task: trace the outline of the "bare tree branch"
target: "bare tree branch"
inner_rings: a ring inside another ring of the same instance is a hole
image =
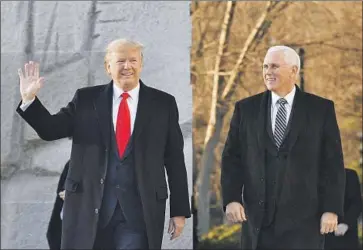
[[[237,76],[239,69],[248,50],[253,40],[254,39],[265,20],[269,11],[271,11],[270,6],[272,1],[268,1],[266,5],[266,9],[263,11],[254,28],[249,35],[245,42],[238,59],[234,67],[233,67],[231,76],[229,78],[226,86],[222,93],[221,98],[223,101],[229,93],[230,89],[231,90]]]

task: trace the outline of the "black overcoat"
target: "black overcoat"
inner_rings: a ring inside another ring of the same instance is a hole
[[[107,169],[111,135],[113,80],[108,84],[88,87],[77,90],[73,99],[68,105],[60,110],[57,114],[51,115],[43,105],[38,98],[23,112],[18,105],[17,111],[43,140],[50,141],[72,136],[72,147],[68,174],[65,183],[66,194],[64,202],[61,249],[92,249],[95,239],[104,187],[104,181]],[[184,216],[188,218],[191,216],[188,191],[187,176],[183,151],[184,141],[178,121],[179,117],[175,98],[171,95],[156,89],[147,86],[140,80],[140,88],[136,119],[133,133],[134,147],[135,174],[142,203],[149,245],[149,249],[160,249],[163,235],[166,201],[168,197],[167,180],[169,185],[170,195],[170,216]],[[166,180],[165,171],[166,170],[168,178]]]
[[[343,158],[340,135],[334,108],[334,102],[302,91],[297,86],[291,116],[291,125],[286,138],[288,147],[286,151],[277,153],[276,157],[284,157],[287,162],[286,170],[282,179],[282,188],[277,203],[275,218],[275,234],[280,235],[309,218],[315,218],[319,220],[323,212],[333,212],[339,215],[343,215],[343,207],[345,180]],[[259,233],[262,223],[264,211],[266,177],[265,172],[265,155],[266,145],[265,138],[267,110],[270,91],[264,92],[241,100],[236,103],[222,157],[221,183],[224,211],[227,204],[234,201],[242,203],[246,212],[248,227],[248,232],[243,232],[243,238],[249,235],[250,239],[242,239],[242,242],[250,242],[252,249],[256,248]],[[319,233],[319,228],[312,228],[315,232]]]

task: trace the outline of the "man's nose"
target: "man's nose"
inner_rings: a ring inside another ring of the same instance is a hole
[[[272,67],[268,66],[266,70],[265,68],[265,73],[266,75],[270,75],[271,74],[273,70],[272,71]]]
[[[130,65],[129,61],[126,61],[124,66],[126,70],[127,69],[131,66]]]

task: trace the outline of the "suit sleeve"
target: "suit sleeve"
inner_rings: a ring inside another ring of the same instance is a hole
[[[72,101],[65,107],[61,109],[57,114],[51,115],[47,109],[45,108],[37,97],[31,105],[24,111],[20,108],[21,102],[19,104],[16,110],[23,119],[34,129],[41,139],[46,141],[50,141],[73,136],[73,131],[74,117],[75,115],[78,96],[78,91],[77,91]]]
[[[340,216],[344,216],[343,207],[344,203],[345,181],[345,174],[341,141],[340,134],[335,113],[334,104],[333,102],[329,101],[325,115],[322,146],[322,164],[320,170],[319,189],[322,212],[331,212]]]
[[[186,169],[183,148],[184,150],[184,141],[179,122],[179,115],[177,105],[174,97],[173,96],[169,110],[169,124],[168,128],[167,141],[165,151],[164,160],[165,166],[167,173],[170,192],[170,217],[180,216],[184,216],[187,218],[191,217],[191,211],[189,199],[187,173]]]
[[[223,202],[223,210],[225,211],[228,204],[232,202],[237,202],[242,203],[242,192],[243,182],[242,175],[243,177],[241,162],[241,146],[239,138],[239,134],[241,121],[241,115],[238,104],[235,105],[234,113],[232,117],[228,134],[224,149],[222,155],[221,178],[221,186]]]
[[[347,182],[346,188],[347,187],[345,200],[348,200],[350,205],[345,209],[343,220],[339,223],[344,223],[348,225],[350,229],[351,228],[355,228],[357,224],[357,220],[359,216],[362,211],[362,201],[361,194],[360,185],[357,173],[355,172],[356,171],[346,172],[347,178],[346,180]]]

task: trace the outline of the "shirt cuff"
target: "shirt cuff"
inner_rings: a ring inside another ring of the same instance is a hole
[[[24,111],[34,102],[35,98],[35,97],[30,101],[28,101],[24,103],[22,102],[21,106],[20,104],[20,108],[23,112]]]

